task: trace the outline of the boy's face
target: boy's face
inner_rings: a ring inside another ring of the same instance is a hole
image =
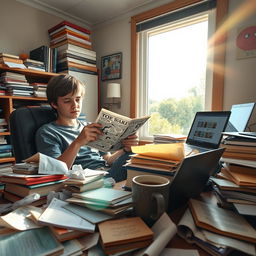
[[[64,119],[75,119],[80,115],[81,111],[83,98],[84,94],[84,90],[82,86],[78,86],[78,88],[76,92],[72,93],[72,92],[64,96],[60,97],[58,97],[57,102],[57,104],[53,104],[52,102],[52,106],[56,109],[58,113],[58,117]]]

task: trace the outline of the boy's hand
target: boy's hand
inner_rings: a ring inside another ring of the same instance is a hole
[[[124,145],[124,150],[129,152],[130,150],[131,152],[131,147],[133,146],[137,146],[139,141],[138,140],[138,136],[135,134],[128,136],[127,138],[122,141],[123,147]]]
[[[77,142],[82,146],[82,145],[86,145],[89,142],[97,140],[98,136],[101,135],[102,135],[102,131],[99,129],[103,126],[101,124],[95,123],[91,123],[83,128],[83,129],[77,138]]]

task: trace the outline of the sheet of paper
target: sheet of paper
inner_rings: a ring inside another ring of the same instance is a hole
[[[165,248],[159,256],[200,256],[197,250],[189,249],[183,249],[169,248]]]
[[[6,215],[0,217],[0,225],[5,227],[13,229],[22,231],[32,229],[41,227],[28,218],[28,217],[30,214],[30,210],[35,208],[32,206],[23,206],[25,207],[21,207],[11,212]]]
[[[180,161],[181,160],[185,157],[184,144],[182,143],[171,143],[169,144],[149,144],[141,146],[133,146],[132,148],[132,152],[138,154],[155,157],[166,159],[176,160]]]
[[[63,162],[54,158],[47,156],[43,154],[39,153],[40,155],[39,167],[38,172],[40,174],[68,174],[68,168],[66,164],[66,163]]]
[[[65,162],[59,160],[48,156],[41,153],[37,153],[32,156],[24,160],[24,162],[31,163],[29,162],[39,163],[38,172],[38,174],[42,174],[49,175],[58,174],[63,175],[61,174],[67,175],[69,172],[68,168]]]
[[[159,219],[152,227],[151,229],[153,230],[154,234],[154,241],[145,249],[143,249],[135,253],[134,256],[158,256],[177,232],[177,228],[175,224],[172,221],[166,213],[164,213]]]

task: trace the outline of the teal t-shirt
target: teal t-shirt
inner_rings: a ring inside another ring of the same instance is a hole
[[[49,156],[54,158],[58,158],[77,137],[83,129],[84,125],[80,122],[79,122],[77,127],[71,126],[64,126],[56,124],[54,120],[53,122],[46,124],[39,128],[36,134],[36,141],[37,151],[41,153]],[[74,162],[74,164],[81,164],[83,168],[97,169],[106,166],[106,162],[101,156],[107,153],[100,152],[91,148],[87,146],[82,146],[80,149]]]

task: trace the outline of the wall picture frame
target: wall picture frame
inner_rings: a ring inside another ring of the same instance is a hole
[[[122,54],[123,53],[120,52],[109,55],[108,55],[101,57],[101,79],[102,81],[119,79],[121,78],[122,64]]]

